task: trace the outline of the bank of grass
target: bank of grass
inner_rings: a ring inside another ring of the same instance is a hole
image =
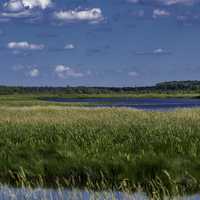
[[[157,92],[151,93],[153,92],[147,93],[116,93],[88,94],[66,94],[62,93],[58,94],[54,94],[48,93],[44,94],[40,93],[36,94],[22,94],[4,95],[0,95],[0,106],[8,106],[12,107],[21,106],[49,106],[53,105],[58,106],[94,106],[95,104],[96,103],[90,104],[92,103],[69,103],[49,102],[46,100],[49,98],[199,98],[199,94],[198,93],[190,92],[180,92],[176,92],[156,93]],[[99,102],[98,105],[100,104]]]
[[[5,107],[0,107],[0,182],[17,185],[29,183],[33,186],[38,184],[46,186],[54,186],[58,184],[65,186],[87,187],[93,189],[106,189],[127,190],[131,191],[141,188],[154,195],[156,190],[161,194],[168,192],[172,194],[200,191],[200,127],[199,123],[200,119],[200,109],[188,109],[178,110],[174,112],[149,112],[124,109],[74,109],[58,106]]]

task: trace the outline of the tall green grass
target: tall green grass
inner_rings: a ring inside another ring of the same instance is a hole
[[[19,186],[27,183],[33,186],[53,186],[60,185],[69,187],[73,186],[86,187],[92,189],[103,189],[124,190],[133,191],[139,188],[153,195],[167,195],[200,191],[200,110],[196,109],[182,110],[178,110],[175,112],[150,112],[122,109],[69,109],[64,107],[52,106],[41,107],[40,105],[35,107],[0,107],[0,182]]]

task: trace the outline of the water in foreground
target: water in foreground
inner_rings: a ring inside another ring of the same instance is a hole
[[[129,200],[147,200],[151,199],[149,198],[144,194],[146,193],[139,192],[132,194],[125,193],[119,192],[111,192],[107,191],[103,192],[96,192],[84,190],[78,190],[72,189],[74,190],[66,189],[48,189],[38,188],[34,189],[28,188],[14,188],[6,186],[1,186],[0,189],[0,199],[3,200],[20,200],[24,199],[29,200],[78,200]],[[177,200],[200,200],[200,195],[197,194],[197,195],[181,197],[177,197],[171,198],[170,199]],[[168,199],[170,198],[165,197],[164,199]]]
[[[154,98],[46,98],[45,100],[50,101],[48,102],[73,103],[87,103],[91,105],[89,106],[100,107],[124,107],[140,109],[145,110],[169,110],[179,108],[189,108],[200,107],[200,99],[180,98],[170,98],[166,99]]]

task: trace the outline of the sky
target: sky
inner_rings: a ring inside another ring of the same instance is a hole
[[[200,0],[0,0],[0,85],[33,86],[114,86],[116,87],[153,85],[159,82],[177,80],[199,80],[200,76]]]

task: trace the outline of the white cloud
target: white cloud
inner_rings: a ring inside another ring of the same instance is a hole
[[[127,74],[132,77],[136,77],[140,75],[136,72],[134,71],[132,71]]]
[[[42,44],[33,44],[27,42],[27,41],[24,41],[20,42],[9,42],[7,46],[9,49],[26,50],[40,50],[44,49],[45,46]]]
[[[139,10],[131,12],[131,16],[140,17],[144,17],[145,13],[144,10],[140,9],[142,10]]]
[[[46,8],[51,6],[52,4],[52,0],[22,0],[23,3],[25,7],[27,7],[31,9],[35,7],[38,7],[42,9],[46,9]]]
[[[170,16],[170,12],[169,12],[165,10],[158,9],[154,9],[153,12],[153,18],[161,17],[166,16]]]
[[[39,16],[41,17],[42,13],[41,10],[43,10],[52,5],[52,0],[7,0],[7,2],[3,4],[3,8],[1,13],[0,11],[0,17],[1,20],[7,18],[7,19],[14,18],[27,18],[25,17],[35,18]],[[40,8],[37,10],[33,9],[35,8]]]
[[[86,73],[86,75],[91,76],[92,74],[91,70],[87,70]]]
[[[52,5],[52,0],[10,0],[4,4],[4,8],[12,12],[17,12],[21,11],[25,9],[31,9],[36,8],[36,7],[41,9],[45,9],[50,6]]]
[[[177,20],[180,21],[185,21],[189,18],[188,17],[183,15],[179,15],[178,17],[177,15]]]
[[[140,0],[127,0],[128,2],[133,3],[139,3]]]
[[[29,76],[32,77],[38,77],[40,73],[40,71],[36,68],[32,69],[29,71]]]
[[[24,74],[26,77],[30,77],[34,78],[39,76],[40,75],[40,71],[37,66],[28,66],[20,65],[16,65],[12,67],[12,70],[16,72]]]
[[[154,49],[152,53],[152,54],[157,55],[170,55],[171,53],[171,52],[165,49],[161,48],[156,48],[158,49]]]
[[[165,49],[161,48],[159,48],[149,51],[147,51],[135,52],[136,55],[146,56],[147,55],[170,55],[171,53],[171,52]]]
[[[0,13],[1,18],[2,17],[4,17],[7,18],[5,17],[10,18],[21,18],[25,17],[32,16],[32,13],[28,10],[24,10],[26,11],[16,12],[4,12]]]
[[[156,49],[152,52],[155,54],[162,54],[167,52],[163,49],[161,48],[160,48]]]
[[[65,49],[69,49],[67,50],[73,49],[76,47],[72,44],[66,44],[64,48]]]
[[[14,12],[18,12],[23,10],[24,8],[24,6],[21,0],[11,0],[9,1],[4,4],[4,8],[5,8],[9,11]]]
[[[192,5],[198,1],[199,0],[157,0],[166,5],[184,4],[185,5]]]
[[[68,67],[64,65],[57,65],[55,68],[55,73],[56,73],[58,77],[62,78],[71,77],[77,78],[79,77],[83,77],[84,75],[83,73],[75,71],[75,70],[70,67]]]
[[[144,10],[140,10],[137,12],[137,16],[142,17],[143,17],[145,13]]]
[[[196,3],[199,3],[200,1],[200,0],[150,0],[152,1],[148,0],[127,0],[128,2],[133,3],[141,3],[146,4],[144,3],[148,4],[157,3],[168,6],[181,4],[184,5],[192,5]]]
[[[54,16],[56,19],[68,22],[73,21],[87,21],[93,23],[97,23],[103,20],[104,18],[102,12],[100,8],[91,8],[93,9],[83,10],[77,10],[59,11],[54,13]]]
[[[25,67],[22,65],[16,65],[12,67],[13,71],[20,71],[24,69]]]

